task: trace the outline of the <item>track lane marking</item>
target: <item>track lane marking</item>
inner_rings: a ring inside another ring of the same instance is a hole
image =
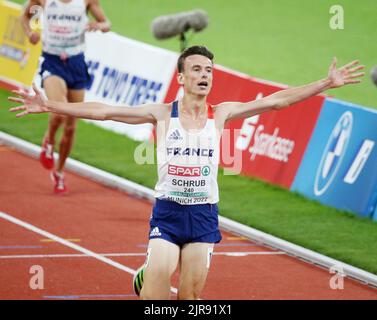
[[[132,269],[96,253],[83,247],[65,240],[53,234],[48,232],[28,223],[14,217],[10,215],[0,211],[0,217],[8,221],[41,235],[46,238],[49,238],[79,252],[103,262],[116,268],[132,275],[136,275],[136,270]],[[171,286],[171,292],[177,293],[177,289]]]
[[[41,245],[0,245],[0,250],[4,250],[19,249],[40,249],[44,247]]]
[[[24,259],[43,258],[73,258],[88,257],[88,255],[84,254],[39,254],[35,255],[4,255],[0,256],[0,259]],[[112,253],[106,254],[101,253],[97,254],[103,257],[117,257],[136,256],[144,256],[147,254],[143,253]]]
[[[40,242],[48,243],[55,242],[57,241],[50,239],[40,239]],[[70,242],[81,242],[81,239],[63,239]]]
[[[48,299],[68,300],[71,300],[85,298],[83,299],[92,298],[98,298],[107,299],[122,298],[133,297],[137,297],[137,295],[135,294],[95,294],[89,295],[91,294],[86,294],[84,295],[69,295],[49,296],[43,296],[43,298]]]
[[[85,254],[35,254],[33,255],[0,255],[0,259],[24,259],[45,258],[72,258],[89,257]],[[284,255],[286,252],[271,252],[215,252],[214,251],[213,255],[226,256],[237,256],[258,255]],[[130,257],[145,256],[145,253],[99,253],[97,254],[103,257]]]

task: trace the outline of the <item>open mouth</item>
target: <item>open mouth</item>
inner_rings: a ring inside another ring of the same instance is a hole
[[[208,86],[208,82],[206,81],[201,81],[203,82],[199,82],[198,85],[200,88],[207,88]]]

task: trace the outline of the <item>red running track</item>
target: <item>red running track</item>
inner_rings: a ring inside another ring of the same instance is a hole
[[[8,220],[0,217],[0,299],[137,299],[132,290],[132,271],[138,268],[144,261],[147,241],[149,219],[152,205],[146,201],[134,198],[120,191],[109,188],[74,174],[66,173],[70,193],[66,196],[55,196],[52,191],[52,184],[49,178],[49,173],[40,167],[38,161],[15,151],[5,146],[0,146],[0,211],[23,222],[52,234],[97,254],[102,254],[112,261],[126,267],[124,271],[113,265],[84,254],[76,250]],[[216,246],[208,278],[201,299],[236,299],[240,300],[263,299],[377,299],[377,290],[350,279],[344,279],[344,289],[338,290],[331,289],[330,280],[334,275],[323,269],[245,239],[223,232],[223,241]],[[30,281],[33,276],[30,272],[31,267],[36,265],[43,268],[43,289],[33,290],[30,286]],[[178,273],[173,276],[173,287],[177,285]]]

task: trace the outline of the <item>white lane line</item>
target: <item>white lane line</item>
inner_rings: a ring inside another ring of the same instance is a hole
[[[36,254],[34,255],[0,255],[0,259],[25,259],[48,258],[78,258],[82,257],[84,258],[89,256],[85,254]],[[239,257],[237,256],[258,255],[284,255],[286,252],[214,252],[213,255],[219,255],[234,256]],[[126,257],[145,256],[145,253],[99,253],[97,254],[103,257]]]
[[[32,225],[0,211],[0,218],[4,219],[20,226],[43,236],[50,239],[60,243],[75,250],[85,254],[86,255],[94,258],[112,266],[133,275],[136,273],[136,270],[127,267],[107,258],[100,255],[94,252],[84,248],[76,244],[70,242],[48,232],[38,228]]]
[[[88,258],[89,256],[85,254],[37,254],[35,255],[0,255],[0,259],[24,259],[45,258],[80,258],[80,257],[84,258]],[[99,256],[106,257],[117,257],[138,256],[146,256],[146,254],[144,253],[110,253],[106,254],[102,253],[98,253]]]
[[[269,251],[267,252],[215,252],[214,255],[219,255],[234,256],[241,257],[239,256],[257,255],[284,255],[287,253],[280,251],[272,251],[274,252]]]
[[[59,237],[41,229],[5,213],[0,211],[0,218],[6,220],[43,236],[51,239],[86,255],[101,261],[116,268],[126,272],[132,275],[136,275],[136,270],[127,267],[110,259],[107,258],[76,244],[65,240]],[[172,287],[170,292],[177,293],[177,289]]]

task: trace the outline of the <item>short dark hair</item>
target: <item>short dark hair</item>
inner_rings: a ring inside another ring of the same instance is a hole
[[[184,71],[184,61],[188,56],[195,55],[200,55],[204,56],[208,58],[213,62],[214,57],[213,53],[208,50],[205,46],[193,46],[184,50],[179,57],[177,65],[178,71],[180,73]]]

